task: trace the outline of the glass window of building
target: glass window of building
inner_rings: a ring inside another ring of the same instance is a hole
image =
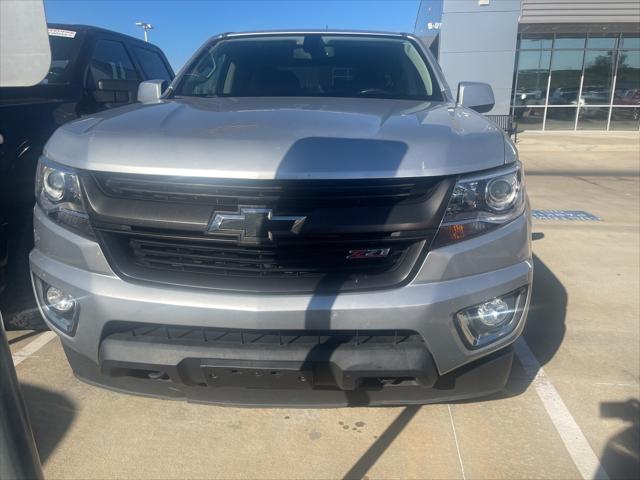
[[[607,105],[610,103],[613,81],[615,65],[615,51],[588,51],[585,53],[584,70],[584,77],[582,91],[581,105]]]
[[[615,131],[637,131],[640,127],[640,107],[631,108],[613,107],[611,117],[610,125],[609,129]]]
[[[622,48],[625,49],[640,49],[640,36],[629,35],[623,34],[622,43]]]
[[[591,34],[587,40],[587,49],[615,49],[617,45],[617,36],[607,35],[595,35]]]
[[[613,82],[615,63],[615,51],[609,50],[587,50],[585,54],[583,83],[578,114],[578,122],[577,129],[582,130],[606,130],[607,127]]]
[[[640,105],[639,99],[636,93],[640,91],[640,50],[623,50],[619,52],[618,63],[617,78],[614,97],[614,104],[619,105]]]
[[[584,50],[555,50],[552,55],[551,72],[549,99],[549,105],[577,105],[578,92],[579,90],[583,64]]]
[[[613,101],[614,107],[612,108],[610,130],[638,130],[640,127],[640,50],[620,50],[618,58],[618,63],[617,78]]]
[[[523,50],[532,50],[547,49],[551,49],[552,45],[553,39],[552,35],[544,34],[540,35],[534,34],[525,35],[520,38],[519,48]]]
[[[640,36],[636,33],[569,33],[539,34],[522,34],[519,44],[512,99],[513,113],[520,128],[526,130],[640,130]]]
[[[546,97],[551,56],[551,52],[547,50],[541,50],[537,51],[520,51],[518,58],[517,75],[514,102],[514,106],[527,105],[544,105]]]
[[[569,35],[565,36],[561,35],[558,35],[555,40],[553,47],[555,49],[584,49],[585,41],[585,35]]]

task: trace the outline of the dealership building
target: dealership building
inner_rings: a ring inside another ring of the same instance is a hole
[[[492,85],[496,98],[496,105],[489,115],[513,115],[519,130],[535,130],[640,131],[640,0],[422,0],[416,20],[415,32],[437,56],[452,90],[462,80],[484,81]]]

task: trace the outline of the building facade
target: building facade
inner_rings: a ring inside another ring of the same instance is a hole
[[[485,81],[493,86],[497,104],[489,115],[514,115],[520,130],[598,130],[603,131],[640,130],[640,0],[422,0],[414,31],[437,55],[452,90],[463,80]]]

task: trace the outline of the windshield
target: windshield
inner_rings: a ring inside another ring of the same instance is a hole
[[[72,71],[72,64],[74,59],[80,42],[78,38],[74,37],[73,38],[53,35],[51,33],[49,36],[51,51],[51,63],[48,74],[42,82],[44,84],[63,84],[70,82]]]
[[[271,96],[356,97],[406,99],[441,101],[442,95],[431,70],[418,50],[409,39],[370,36],[309,34],[305,35],[280,35],[229,39],[221,41],[206,50],[187,67],[177,86],[176,96],[201,96],[266,97]]]

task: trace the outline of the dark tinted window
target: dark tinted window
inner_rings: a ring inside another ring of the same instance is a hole
[[[124,45],[120,42],[108,40],[99,40],[96,44],[93,54],[90,66],[90,81],[94,85],[100,80],[105,79],[134,80],[138,80],[138,75],[134,68]]]
[[[310,35],[270,36],[224,40],[205,51],[187,67],[177,90],[176,95],[199,96],[305,96],[328,97],[359,97],[434,100],[442,100],[440,90],[430,69],[413,43],[406,39],[378,37],[308,34]]]
[[[158,53],[144,48],[134,47],[134,51],[139,61],[143,71],[147,79],[160,79],[170,81],[172,78],[161,57]]]
[[[44,84],[61,84],[70,82],[72,71],[72,66],[78,50],[80,42],[77,38],[73,38],[60,36],[50,35],[49,38],[51,50],[51,63],[48,74],[43,81]]]

